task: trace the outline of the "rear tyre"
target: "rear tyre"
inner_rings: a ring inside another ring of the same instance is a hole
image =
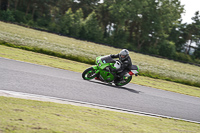
[[[121,81],[117,83],[114,84],[117,86],[123,86],[127,84],[132,80],[132,76],[129,77],[125,78],[127,79],[124,79]]]
[[[94,67],[91,67],[87,69],[82,73],[82,78],[85,80],[90,80],[96,77],[97,74],[95,73],[95,69],[92,68]]]

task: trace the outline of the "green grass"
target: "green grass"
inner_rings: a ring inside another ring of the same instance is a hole
[[[82,73],[86,68],[91,67],[91,65],[86,64],[78,62],[60,58],[43,54],[37,53],[19,49],[14,48],[0,45],[0,57],[3,57],[11,59],[18,60],[22,61],[27,62],[54,67],[68,70]],[[148,77],[140,76],[137,77],[133,76],[133,78],[131,82],[137,84],[151,87],[164,90],[171,91],[179,93],[193,96],[198,97],[200,97],[200,88],[176,83],[168,81],[157,79],[153,79]]]
[[[170,133],[187,132],[191,132],[196,133],[200,131],[200,124],[198,124],[182,121],[177,120],[151,117],[146,116],[142,116],[130,114],[92,108],[76,106],[67,104],[59,104],[48,102],[43,102],[31,100],[26,100],[18,99],[14,98],[0,97],[0,132],[11,133],[9,132],[22,133],[35,133],[33,132],[42,133],[59,133],[63,132],[72,133],[109,133],[146,133]]]
[[[3,45],[15,48],[17,48],[29,51],[38,52],[36,53],[41,53],[57,57],[64,58],[64,59],[68,59],[76,61],[85,63],[89,64],[93,64],[94,66],[95,62],[95,61],[91,59],[76,55],[71,55],[73,54],[66,55],[58,52],[50,51],[40,48],[36,47],[23,46],[11,44],[7,43],[3,41],[0,41],[0,45]]]
[[[16,47],[20,47],[21,48],[39,52],[42,52],[46,54],[54,55],[65,58],[76,60],[81,62],[85,62],[91,64],[93,63],[96,57],[100,55],[117,54],[122,49],[118,49],[89,42],[85,41],[82,41],[67,37],[57,35],[27,28],[11,24],[0,22],[0,40],[9,44],[11,44]],[[162,79],[180,83],[189,85],[194,86],[200,87],[200,67],[173,61],[172,60],[162,59],[150,56],[132,52],[130,52],[130,55],[134,64],[139,65],[141,72],[141,74],[149,77]]]

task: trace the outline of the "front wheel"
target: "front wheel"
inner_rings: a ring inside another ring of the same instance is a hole
[[[132,76],[124,78],[122,81],[118,82],[120,83],[115,83],[116,86],[123,86],[127,84],[132,80]]]
[[[95,73],[95,69],[92,67],[91,67],[87,69],[82,73],[82,78],[85,80],[89,80],[95,78],[97,74]]]

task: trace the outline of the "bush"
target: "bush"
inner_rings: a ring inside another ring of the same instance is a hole
[[[159,55],[166,57],[173,58],[174,57],[176,52],[176,48],[174,43],[167,40],[164,40],[166,41],[162,41],[164,42],[159,45],[160,46],[159,51]]]
[[[193,62],[192,58],[190,57],[191,56],[184,53],[181,53],[177,52],[175,58],[175,59],[188,62]]]
[[[39,20],[38,18],[36,22],[39,27],[48,27],[50,20],[43,18],[39,18]]]
[[[13,13],[15,21],[15,22],[22,23],[26,24],[31,18],[30,15],[27,15],[23,12],[17,10],[14,12]]]
[[[0,20],[6,21],[9,22],[14,22],[15,20],[14,16],[12,11],[8,10],[6,11],[1,11],[0,14]]]
[[[27,25],[31,26],[35,26],[35,24],[33,20],[29,20],[27,24]]]
[[[195,59],[195,63],[200,64],[200,59]]]
[[[156,55],[159,55],[159,48],[157,47],[149,47],[148,49],[148,53]]]
[[[60,26],[54,22],[50,22],[48,28],[49,30],[54,32],[58,33],[62,30],[60,30]]]
[[[194,55],[196,59],[200,59],[200,46],[195,50]]]

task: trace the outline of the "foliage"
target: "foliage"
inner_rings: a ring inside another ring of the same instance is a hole
[[[65,34],[66,35],[70,35],[71,31],[72,31],[72,27],[74,20],[73,13],[71,9],[71,7],[61,18],[60,25],[61,29],[61,33]]]
[[[159,54],[160,55],[166,57],[173,58],[175,54],[176,50],[175,52],[175,46],[173,42],[170,42],[166,40],[161,44],[160,43]]]
[[[80,35],[81,29],[83,25],[82,24],[84,20],[83,17],[83,15],[84,17],[83,12],[81,8],[75,12],[74,15],[74,20],[71,33],[71,36],[76,37],[82,37]]]
[[[82,32],[82,35],[84,38],[85,39],[91,40],[96,42],[100,42],[102,40],[103,34],[101,27],[100,28],[99,23],[97,19],[96,14],[95,12],[92,12],[85,20],[83,23],[84,32]]]
[[[1,11],[0,14],[0,20],[6,21],[9,22],[14,22],[15,21],[14,16],[12,11],[8,10],[6,11]]]
[[[200,59],[200,14],[198,10],[195,14],[195,17],[191,18],[194,20],[194,23],[192,23],[193,29],[192,28],[194,42],[196,43],[197,47],[197,48],[194,53],[194,56],[198,59]]]
[[[188,62],[193,62],[192,58],[188,55],[184,53],[177,52],[175,56],[175,59]]]
[[[194,55],[197,59],[200,59],[200,46],[195,50]]]
[[[31,15],[29,14],[30,15],[26,15],[24,12],[17,10],[14,12],[13,11],[15,22],[22,23],[26,23],[24,24],[28,23],[28,21],[32,19]]]

